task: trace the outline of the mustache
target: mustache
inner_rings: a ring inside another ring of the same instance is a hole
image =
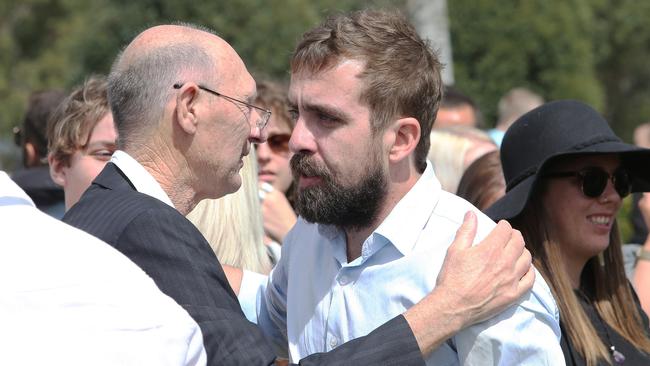
[[[290,161],[290,165],[294,178],[298,178],[300,176],[306,176],[310,177],[314,176],[330,178],[329,171],[325,167],[321,165],[314,159],[310,156],[305,154],[297,153],[293,155]]]

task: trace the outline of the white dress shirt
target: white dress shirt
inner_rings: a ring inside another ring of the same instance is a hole
[[[345,233],[334,227],[308,223],[301,218],[285,239],[281,259],[271,274],[262,303],[258,307],[258,323],[272,340],[278,352],[287,346],[290,360],[295,361],[314,353],[328,351],[352,339],[365,335],[392,318],[402,313],[427,295],[434,287],[448,247],[453,240],[466,212],[472,209],[478,216],[477,242],[484,238],[495,225],[490,219],[464,200],[442,190],[429,163],[425,172],[411,190],[399,201],[390,214],[363,243],[361,257],[347,263]],[[559,312],[549,288],[538,272],[533,289],[515,305],[493,318],[465,329],[438,348],[427,359],[427,365],[564,365],[564,360],[560,344]],[[244,289],[246,296],[256,296],[255,291]]]
[[[4,172],[0,172],[0,222],[2,226],[0,248],[0,365],[205,365],[206,357],[201,331],[195,321],[172,299],[161,292],[150,277],[126,257],[107,244],[84,232],[48,216],[36,209],[29,198]]]
[[[134,186],[138,192],[146,194],[163,202],[174,208],[175,208],[170,198],[151,174],[136,160],[125,152],[120,150],[116,150],[111,157],[110,162],[116,165],[125,175]]]

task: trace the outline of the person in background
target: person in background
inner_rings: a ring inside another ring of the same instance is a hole
[[[295,225],[297,218],[292,205],[294,187],[289,162],[292,155],[288,145],[295,122],[290,118],[286,88],[277,83],[266,81],[259,81],[256,103],[272,112],[268,127],[268,138],[266,142],[255,145],[258,166],[260,199],[262,203],[262,209],[265,233],[265,244],[269,246],[273,254],[274,264],[280,258],[280,246],[287,232]]]
[[[492,138],[496,145],[500,147],[504,135],[506,131],[514,121],[527,112],[543,104],[545,99],[528,89],[521,87],[510,89],[499,101],[498,106],[498,119],[495,128],[488,130],[488,134]]]
[[[482,114],[477,104],[468,96],[464,94],[459,90],[451,86],[445,86],[441,102],[433,128],[444,128],[458,125],[479,128],[483,127],[483,119]]]
[[[505,182],[501,165],[499,151],[497,150],[485,154],[476,160],[467,168],[462,177],[458,186],[457,195],[471,203],[482,211],[486,209],[505,194]]]
[[[646,314],[650,314],[650,236],[647,236],[640,247],[637,251],[632,280],[635,289],[638,295],[642,306]],[[650,193],[643,193],[642,197],[639,201],[638,206],[646,225],[650,226]]]
[[[647,314],[650,314],[650,238],[648,234],[648,227],[650,227],[650,194],[646,193],[635,192],[632,196],[632,209],[631,216],[634,231],[629,243],[623,246],[623,252],[626,269],[626,273],[631,280],[640,299],[643,308]],[[635,145],[644,148],[650,148],[650,121],[639,125],[634,130],[633,137]]]
[[[477,159],[489,152],[497,150],[496,146],[485,132],[476,128],[467,126],[451,126],[444,128],[437,128],[432,130],[430,136],[430,146],[427,158],[432,162],[434,171],[444,190],[451,193],[456,193],[461,178],[467,167]]]
[[[633,191],[650,190],[650,175],[647,168],[650,163],[650,150],[623,143],[613,132],[606,121],[591,107],[581,102],[569,100],[562,100],[544,104],[521,117],[506,132],[501,149],[501,158],[507,188],[504,196],[485,211],[494,220],[508,219],[523,235],[527,246],[533,255],[535,265],[549,284],[560,309],[562,336],[562,348],[568,365],[650,365],[650,339],[648,335],[648,319],[624,273],[620,238],[615,219],[623,198]]]
[[[634,192],[632,195],[632,205],[630,217],[633,229],[632,235],[628,242],[623,247],[623,252],[626,269],[626,273],[631,280],[635,277],[634,273],[640,252],[646,241],[648,236],[648,228],[642,206],[642,201],[644,194],[640,192]],[[639,147],[650,148],[650,122],[640,124],[636,127],[633,133],[634,144]]]
[[[195,366],[206,365],[206,356],[199,327],[187,313],[174,300],[163,294],[149,277],[125,256],[104,242],[43,213],[36,208],[30,198],[0,170],[0,221],[2,225],[2,239],[0,245],[0,339],[2,346],[0,365],[144,365]]]
[[[47,147],[48,143],[46,133],[48,120],[58,106],[66,96],[64,91],[55,89],[32,93],[30,97],[24,120],[21,127],[14,127],[15,142],[22,148],[23,168],[14,172],[11,177],[30,197],[39,209],[56,218],[61,218],[65,212],[64,193],[60,186],[54,183],[50,176],[47,160]]]
[[[85,81],[83,85],[78,87],[61,103],[52,116],[48,124],[47,132],[48,142],[48,159],[52,180],[64,189],[65,196],[65,204],[66,210],[73,206],[110,159],[117,146],[117,133],[108,104],[106,79],[102,76],[92,76]]]

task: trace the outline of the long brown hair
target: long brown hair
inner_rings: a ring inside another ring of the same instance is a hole
[[[600,359],[612,364],[608,348],[601,340],[579,301],[563,265],[560,243],[551,239],[548,234],[547,220],[542,202],[545,193],[543,188],[534,190],[526,207],[512,222],[513,227],[520,230],[533,257],[534,264],[549,285],[560,310],[560,317],[570,341],[578,352],[584,357],[588,366],[595,366]],[[650,340],[643,328],[641,318],[624,272],[620,235],[615,221],[611,230],[609,245],[602,255],[593,257],[586,263],[581,275],[580,288],[593,304],[600,318],[639,350],[650,353]]]

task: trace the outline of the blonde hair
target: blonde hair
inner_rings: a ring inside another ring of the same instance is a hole
[[[241,188],[236,192],[218,199],[207,199],[200,202],[187,216],[205,237],[221,263],[263,274],[270,272],[272,265],[266,247],[263,242],[263,227],[261,210],[258,193],[256,158],[252,148],[251,153],[243,159],[244,164],[241,170],[242,184]]]
[[[542,202],[543,191],[537,189],[522,213],[512,220],[512,226],[521,232],[534,259],[534,264],[549,285],[559,307],[561,320],[571,342],[578,353],[584,357],[587,366],[596,366],[599,360],[603,360],[611,364],[609,349],[603,342],[581,305],[563,265],[560,243],[549,238]],[[587,262],[582,272],[580,288],[593,304],[600,318],[635,347],[650,354],[650,340],[643,329],[641,317],[637,308],[624,272],[621,242],[615,220],[610,233],[610,243],[602,255],[603,264],[599,263],[599,259],[596,255]]]
[[[452,193],[456,193],[462,176],[468,166],[480,156],[472,156],[469,162],[468,160],[474,148],[484,147],[490,151],[497,149],[496,145],[484,131],[473,127],[465,126],[451,126],[432,130],[430,134],[430,147],[427,158],[431,161],[436,175],[444,190]]]
[[[84,149],[88,143],[93,130],[99,122],[106,114],[110,113],[107,94],[107,82],[104,76],[95,75],[88,78],[83,85],[76,88],[58,107],[48,122],[47,134],[49,154],[66,166],[69,166],[71,157],[76,151]]]

